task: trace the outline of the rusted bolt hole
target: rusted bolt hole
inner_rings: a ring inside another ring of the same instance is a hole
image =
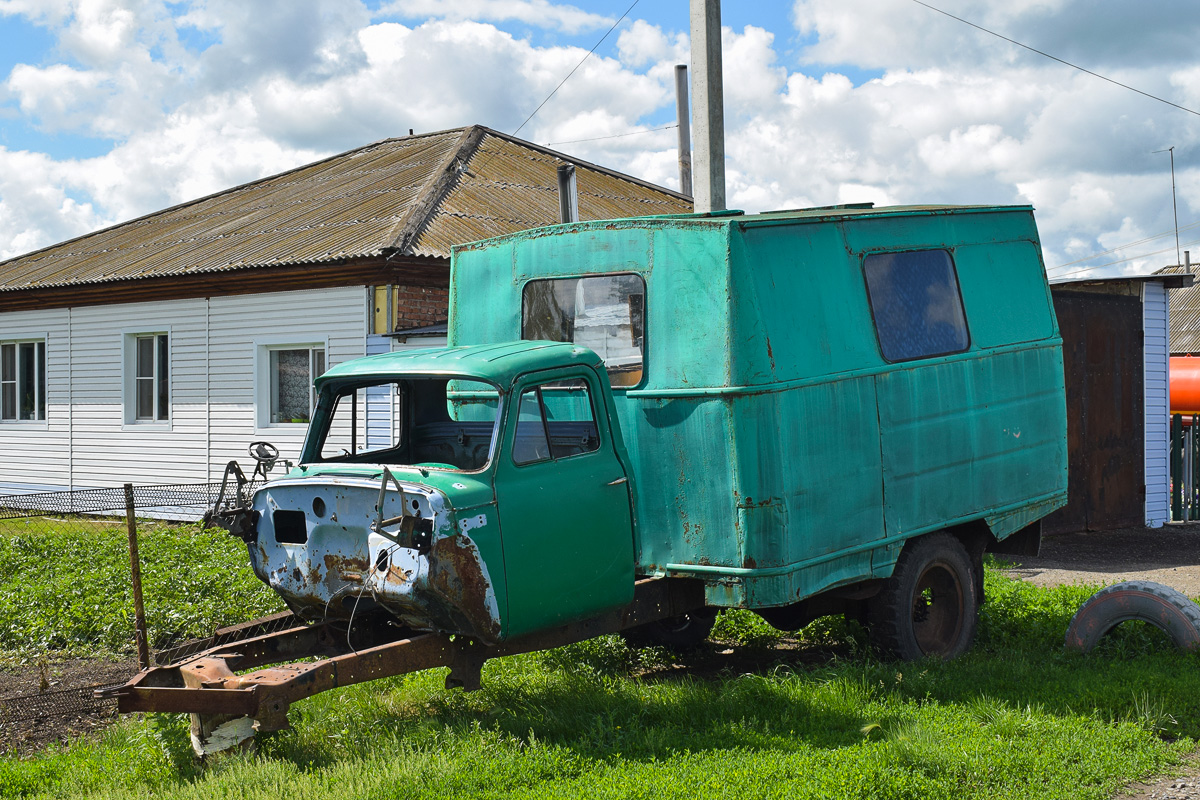
[[[387,550],[381,550],[378,554],[375,563],[375,569],[380,572],[383,572],[387,570],[389,566],[389,555]]]
[[[319,517],[324,517],[326,510],[326,506],[324,500],[320,497],[315,497],[312,502],[312,508],[315,515]]]

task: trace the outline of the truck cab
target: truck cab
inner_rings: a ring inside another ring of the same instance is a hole
[[[632,601],[634,539],[627,460],[606,374],[599,356],[580,346],[548,342],[515,342],[381,355],[337,365],[318,379],[316,408],[298,467],[256,494],[253,507],[259,518],[249,545],[253,568],[300,615],[312,619],[382,612],[410,627],[467,634],[487,644],[594,615]],[[387,425],[369,425],[372,416],[386,416]]]

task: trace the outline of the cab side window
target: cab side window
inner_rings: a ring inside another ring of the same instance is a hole
[[[969,336],[955,268],[949,250],[939,249],[867,255],[862,262],[871,309],[883,358],[891,363],[963,352],[969,348]]]
[[[525,389],[521,394],[517,408],[518,417],[512,459],[519,465],[561,459],[596,451],[599,447],[599,438],[588,385],[583,379],[574,378],[549,382]]]

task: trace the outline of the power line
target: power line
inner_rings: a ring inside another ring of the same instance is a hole
[[[1060,264],[1054,266],[1046,267],[1046,271],[1060,270],[1076,264],[1081,264],[1094,258],[1099,258],[1103,255],[1110,255],[1122,249],[1144,245],[1157,239],[1162,239],[1176,232],[1173,230],[1164,230],[1163,233],[1147,236],[1143,239],[1125,243],[1090,255]],[[1189,230],[1196,227],[1200,222],[1193,222],[1182,226],[1179,230]],[[1131,255],[1127,260],[1135,258],[1141,258],[1140,255]],[[1110,261],[1110,264],[1120,264],[1121,260],[1116,261]]]
[[[1107,77],[1027,45],[928,4],[920,0],[912,0],[912,2],[996,37],[1060,63],[1126,89],[1192,114],[1200,116],[1200,112],[1183,106],[1165,99]]]
[[[533,111],[512,134],[515,137],[525,126],[571,77],[621,23],[641,0],[635,0],[631,5],[579,62],[541,103]]]
[[[1081,273],[1102,269],[1106,267],[1124,263],[1135,260],[1170,252],[1174,249],[1169,247],[1161,250],[1121,259],[1103,264],[1090,266],[1057,275],[1052,276],[1055,280],[1062,278]],[[1184,246],[1191,246],[1196,244],[1200,244],[1200,239],[1195,241],[1184,243]]]
[[[1152,241],[1170,236],[1174,233],[1173,229],[1162,233],[1152,235],[1138,240],[1116,246],[1107,250],[1094,253],[1082,258],[1049,267],[1048,271],[1061,269],[1114,253],[1118,251],[1148,243]],[[1200,226],[1200,222],[1195,222],[1180,227],[1180,232]]]
[[[547,143],[547,146],[589,142],[630,136],[673,129],[678,127],[677,123],[659,128],[639,130],[625,133],[592,138],[575,140],[552,142]]]

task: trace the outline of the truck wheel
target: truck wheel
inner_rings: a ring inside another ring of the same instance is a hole
[[[641,625],[622,632],[622,636],[630,647],[662,646],[674,650],[687,650],[694,649],[706,640],[713,627],[717,611],[709,608],[703,608],[690,613]]]
[[[868,619],[872,642],[878,650],[902,660],[911,661],[930,656],[948,660],[964,653],[972,645],[978,621],[977,568],[960,541],[948,533],[936,533],[910,540],[901,553],[893,573],[877,596],[869,601]]]
[[[1127,581],[1104,588],[1090,597],[1075,614],[1068,626],[1065,643],[1067,649],[1087,653],[1111,630],[1122,622],[1133,620],[1141,620],[1160,629],[1170,637],[1178,648],[1195,651],[1200,645],[1200,608],[1181,592],[1161,584],[1147,581]]]

